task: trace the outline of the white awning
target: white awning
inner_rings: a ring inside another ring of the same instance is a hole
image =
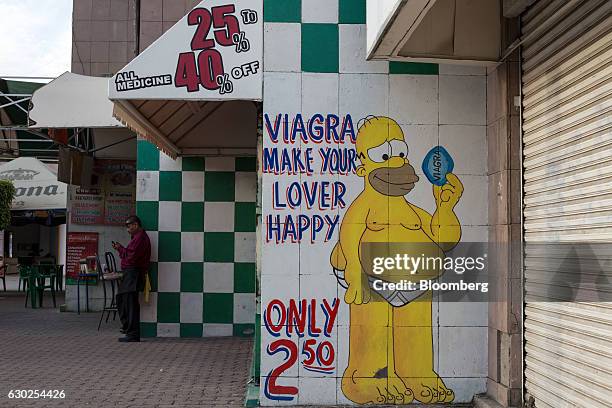
[[[435,62],[487,65],[498,61],[501,56],[501,0],[368,0],[367,17],[368,59],[381,60]]]
[[[115,104],[113,115],[132,130],[155,144],[168,155],[175,157],[185,153],[185,149],[237,147],[232,145],[231,134],[225,139],[230,145],[211,145],[206,143],[208,127],[203,124],[212,116],[222,114],[236,122],[255,123],[256,117],[252,104],[244,101],[261,101],[263,92],[263,0],[204,0],[108,81],[108,96]],[[196,136],[203,142],[195,145],[193,140]],[[232,116],[227,111],[233,107],[237,108]]]
[[[113,117],[113,104],[108,98],[108,78],[102,78],[86,76],[66,72],[60,76],[34,92],[29,113],[30,128],[96,128],[123,127],[121,123]]]
[[[35,158],[25,157],[20,157],[0,166],[0,179],[11,180],[16,188],[16,195],[11,208],[14,210],[36,210],[65,209],[67,201],[67,184],[58,182],[57,177],[47,166]]]

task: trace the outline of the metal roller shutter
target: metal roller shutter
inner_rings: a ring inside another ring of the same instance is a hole
[[[525,279],[525,389],[527,397],[532,396],[537,408],[588,407],[612,407],[612,303],[596,302],[559,302],[543,301],[544,289],[561,274],[571,275],[577,269],[601,275],[612,283],[612,254],[600,250],[580,255],[580,261],[565,263],[552,251],[540,250],[537,244],[547,244],[559,242],[612,242],[612,0],[540,0],[522,15],[522,69],[524,210],[523,215],[525,247],[524,267]]]

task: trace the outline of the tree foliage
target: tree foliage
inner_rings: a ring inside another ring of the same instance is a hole
[[[11,205],[15,195],[16,190],[12,182],[8,180],[0,180],[0,230],[6,229],[11,223]]]

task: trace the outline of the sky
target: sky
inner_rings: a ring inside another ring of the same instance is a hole
[[[0,0],[0,76],[33,76],[56,77],[66,71],[70,71],[72,29],[72,0]]]

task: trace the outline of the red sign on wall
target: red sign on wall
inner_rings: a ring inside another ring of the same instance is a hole
[[[88,257],[89,256],[96,256],[98,251],[98,233],[86,232],[69,232],[67,240],[66,278],[66,284],[76,284],[79,272],[80,264],[80,260]]]

